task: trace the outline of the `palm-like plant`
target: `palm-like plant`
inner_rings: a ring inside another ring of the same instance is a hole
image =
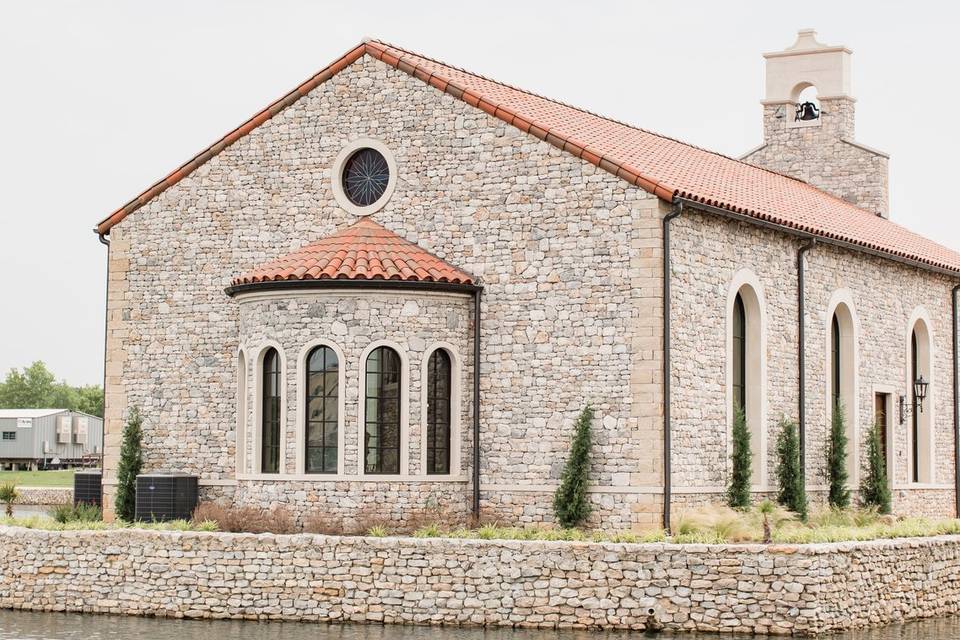
[[[13,483],[6,483],[1,485],[0,486],[0,499],[6,506],[6,517],[13,517],[13,504],[19,496],[16,487]]]

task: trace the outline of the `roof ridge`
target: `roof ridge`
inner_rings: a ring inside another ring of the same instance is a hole
[[[375,38],[365,38],[364,43],[376,43],[410,55],[419,57],[439,65],[453,69],[522,93],[531,96],[635,130],[680,144],[693,149],[755,168],[781,177],[812,186],[804,180],[721,153],[680,139],[637,126],[628,122],[615,118],[569,103],[507,83],[462,67],[450,64],[436,58],[422,54],[386,41]]]

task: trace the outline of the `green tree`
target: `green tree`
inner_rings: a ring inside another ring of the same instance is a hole
[[[827,468],[829,492],[828,501],[831,506],[841,509],[848,507],[850,500],[850,492],[846,485],[848,479],[847,462],[847,439],[843,401],[837,400],[834,406],[827,450]]]
[[[889,514],[891,510],[891,492],[888,483],[885,460],[883,454],[881,436],[882,430],[880,424],[875,424],[870,431],[867,444],[868,452],[867,469],[860,488],[860,499],[864,506],[871,507],[876,507],[881,514]]]
[[[790,419],[783,417],[780,422],[780,428],[777,440],[777,463],[776,472],[778,480],[777,502],[786,508],[795,513],[804,521],[807,516],[807,500],[805,492],[805,484],[801,467],[801,460],[798,430],[796,424]]]
[[[136,478],[143,466],[142,451],[142,417],[137,407],[132,407],[129,411],[127,423],[123,431],[120,457],[117,474],[117,492],[115,502],[115,511],[118,518],[125,521],[133,521],[135,517],[135,506]]]
[[[589,403],[581,412],[575,425],[570,454],[561,477],[561,482],[554,496],[554,511],[557,522],[565,528],[577,527],[590,515],[591,508],[587,495],[587,487],[589,479],[589,461],[592,442],[592,423],[595,412]]]
[[[735,413],[732,433],[733,449],[731,457],[732,461],[732,471],[729,484],[727,489],[728,505],[733,508],[748,508],[750,504],[750,490],[752,475],[752,457],[750,437],[750,433],[747,426],[745,414],[741,407],[737,407]]]
[[[4,381],[0,383],[0,408],[20,409],[25,408],[57,408],[83,412],[99,417],[103,417],[103,389],[98,384],[74,388],[65,381],[56,382],[54,374],[50,372],[42,361],[37,361],[22,371],[14,368],[9,371]]]

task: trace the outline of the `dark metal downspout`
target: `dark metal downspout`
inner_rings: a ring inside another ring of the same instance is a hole
[[[480,513],[480,397],[481,321],[481,299],[482,289],[478,288],[474,292],[474,325],[473,348],[473,439],[472,482],[473,486],[472,501],[472,512],[475,519],[479,523]]]
[[[806,471],[806,451],[805,444],[806,440],[805,397],[805,286],[805,254],[815,246],[816,240],[811,238],[799,248],[797,254],[798,322],[798,428],[800,455],[801,482],[805,487]]]
[[[683,213],[683,202],[675,202],[673,210],[663,218],[662,236],[663,302],[663,414],[664,418],[663,427],[663,529],[669,533],[671,528],[672,473],[671,464],[671,312],[671,277],[670,222]]]
[[[960,329],[960,319],[958,315],[960,284],[952,288],[952,343],[953,369],[952,373],[953,383],[953,408],[955,447],[954,453],[955,471],[955,501],[956,515],[960,518],[960,397],[960,381],[957,376],[960,372],[960,355],[958,355],[958,329]]]
[[[99,242],[107,247],[107,259],[105,297],[104,308],[105,315],[104,322],[104,345],[103,368],[103,392],[101,438],[100,449],[100,464],[101,474],[103,474],[105,447],[106,421],[106,383],[107,375],[106,371],[107,363],[107,348],[109,313],[109,288],[110,266],[110,241],[103,233],[98,233]]]

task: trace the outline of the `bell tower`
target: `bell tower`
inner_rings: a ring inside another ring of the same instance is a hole
[[[766,61],[766,92],[763,101],[763,144],[743,156],[741,160],[800,179],[883,217],[888,217],[888,155],[855,142],[855,101],[851,89],[851,50],[844,46],[829,46],[818,42],[814,30],[800,30],[796,42],[786,50],[763,54]]]

